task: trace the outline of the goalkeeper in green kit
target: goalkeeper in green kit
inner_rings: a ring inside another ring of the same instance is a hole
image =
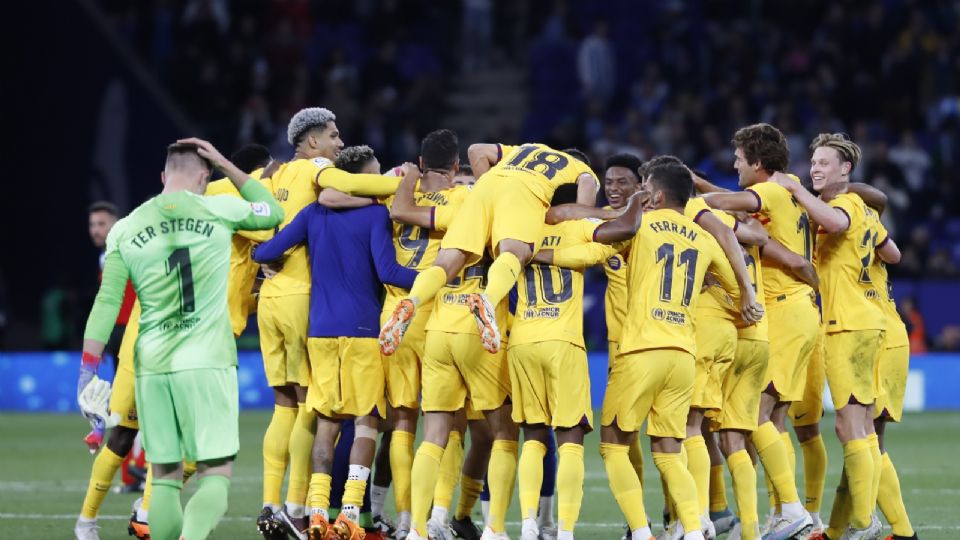
[[[119,309],[126,281],[130,278],[141,303],[140,332],[134,355],[136,403],[147,460],[152,463],[154,475],[150,525],[153,540],[196,540],[206,538],[226,511],[232,463],[239,449],[237,355],[227,308],[227,284],[232,234],[237,230],[271,229],[282,222],[283,212],[267,189],[226,160],[209,142],[187,138],[169,146],[162,178],[163,191],[118,221],[108,236],[102,283],[86,325],[78,398],[83,414],[93,423],[111,423],[104,394],[109,395],[109,386],[94,375]],[[244,200],[229,196],[202,196],[214,166],[231,178]],[[197,461],[198,489],[183,510],[181,506],[182,461]]]

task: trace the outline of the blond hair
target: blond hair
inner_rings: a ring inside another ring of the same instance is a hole
[[[809,147],[812,152],[817,148],[822,147],[832,148],[837,151],[841,163],[846,162],[851,163],[850,172],[852,172],[858,164],[862,156],[862,152],[859,146],[851,140],[846,134],[840,133],[821,133],[814,138]]]

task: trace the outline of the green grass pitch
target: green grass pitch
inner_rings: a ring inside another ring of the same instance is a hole
[[[87,431],[85,421],[78,415],[20,414],[4,413],[0,441],[0,538],[72,538],[72,528],[82,501],[92,461],[81,440]],[[908,512],[922,539],[952,539],[960,537],[960,426],[960,414],[952,413],[907,414],[904,423],[888,428],[887,447],[898,469]],[[260,508],[261,439],[270,415],[265,412],[244,412],[241,416],[241,452],[236,466],[228,513],[211,537],[216,539],[258,538],[253,521]],[[592,434],[586,442],[586,475],[583,506],[576,534],[583,539],[620,538],[622,518],[609,490],[598,450],[598,435]],[[100,521],[102,539],[127,539],[126,522],[135,496],[110,493],[105,500]],[[841,450],[832,432],[833,416],[827,416],[823,423],[830,461],[823,515],[828,515],[841,466]],[[645,479],[645,506],[654,522],[658,522],[662,500],[660,482],[648,458]],[[515,538],[519,536],[519,513],[515,504],[508,517],[510,535]],[[760,490],[761,517],[766,510],[765,490]],[[728,500],[734,504],[728,478]],[[479,521],[479,504],[475,514]],[[798,447],[798,460],[803,459]]]

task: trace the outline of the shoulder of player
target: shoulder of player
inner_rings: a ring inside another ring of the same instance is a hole
[[[330,168],[334,168],[334,164],[330,159],[320,157],[310,159],[304,158],[292,160],[281,165],[273,174],[272,178],[282,178],[288,175],[309,175],[311,180],[321,171]]]
[[[235,187],[229,178],[223,178],[209,182],[205,191],[204,195],[211,196],[235,193],[235,194],[239,194]]]

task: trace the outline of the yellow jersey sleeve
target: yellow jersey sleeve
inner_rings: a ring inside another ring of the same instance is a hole
[[[327,163],[320,162],[315,177],[317,185],[321,188],[331,188],[353,196],[384,197],[395,193],[402,178],[394,176],[386,176],[378,174],[349,173],[335,167],[324,158],[316,158],[313,162],[321,160]]]
[[[697,223],[701,215],[706,212],[712,213],[715,216],[723,223],[732,229],[736,229],[737,221],[733,216],[723,211],[717,211],[710,208],[702,197],[694,197],[689,199],[684,211],[685,216]]]
[[[884,313],[886,325],[885,340],[885,348],[891,348],[909,346],[909,338],[905,325],[897,309],[893,293],[892,283],[889,278],[887,266],[879,257],[875,256],[870,269],[870,275],[881,295],[880,303]],[[889,234],[883,224],[878,219],[877,226],[878,239],[877,250],[890,240]]]
[[[831,207],[841,210],[850,218],[850,225],[844,232],[835,234],[820,234],[818,238],[817,255],[817,266],[820,277],[824,327],[827,334],[842,331],[885,329],[885,320],[881,299],[882,295],[875,285],[871,273],[876,248],[879,238],[877,213],[867,207],[860,198],[854,194],[846,193],[839,196],[829,203]]]
[[[803,256],[808,260],[812,260],[814,236],[808,214],[786,189],[779,185],[771,182],[763,182],[750,187],[746,190],[757,198],[758,208],[757,216],[770,236],[795,253]],[[763,266],[762,273],[767,303],[771,304],[797,294],[809,295],[813,292],[810,287],[795,277],[789,269],[771,262]],[[790,175],[795,181],[800,182],[795,176]]]
[[[562,268],[557,266],[534,263],[525,267],[518,282],[518,298],[517,307],[510,335],[510,345],[524,344],[555,340],[568,342],[583,348],[583,269]],[[581,220],[545,226],[543,237],[540,243],[541,249],[551,249],[573,244],[582,244],[592,238],[592,231],[597,225]]]
[[[470,186],[457,186],[446,191],[447,204],[434,206],[433,215],[433,229],[439,231],[444,231],[448,228],[454,217],[458,213],[460,208],[470,191]]]

